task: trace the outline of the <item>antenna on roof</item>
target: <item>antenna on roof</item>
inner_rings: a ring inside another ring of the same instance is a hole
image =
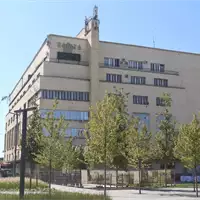
[[[155,40],[153,35],[153,48],[155,48]]]

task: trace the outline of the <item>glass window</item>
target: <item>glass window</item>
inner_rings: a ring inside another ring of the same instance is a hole
[[[49,99],[53,99],[54,98],[53,95],[53,91],[49,90],[48,89]]]
[[[66,99],[65,94],[65,92],[63,91],[61,91],[61,100],[65,100]]]
[[[111,81],[111,74],[106,74],[106,81]]]
[[[120,63],[119,59],[115,59],[115,66],[118,67],[119,67]]]
[[[109,58],[105,57],[104,60],[104,65],[107,66],[109,65]]]

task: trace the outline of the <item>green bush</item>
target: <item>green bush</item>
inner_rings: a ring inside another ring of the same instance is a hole
[[[20,183],[19,177],[10,177],[6,178],[1,178],[0,181],[0,190],[19,190],[19,184],[20,186],[19,182]],[[38,181],[38,187],[36,184],[36,180],[34,179],[32,179],[32,184],[31,189],[43,189],[48,188],[48,185],[46,183],[39,180]],[[29,189],[30,187],[30,185],[29,178],[25,178],[25,189]]]
[[[61,192],[53,192],[50,199],[50,196],[47,194],[29,194],[25,195],[25,196],[24,200],[51,200],[49,199],[54,200],[102,200],[104,199],[103,195],[99,195],[83,194],[79,193]],[[17,195],[0,194],[0,200],[19,200],[19,196]],[[107,199],[107,200],[111,200],[108,196]]]

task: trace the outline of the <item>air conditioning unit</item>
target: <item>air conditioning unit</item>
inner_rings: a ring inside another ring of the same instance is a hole
[[[125,78],[128,78],[128,74],[127,75],[126,73]]]
[[[147,61],[143,61],[144,64],[147,64],[149,62]]]

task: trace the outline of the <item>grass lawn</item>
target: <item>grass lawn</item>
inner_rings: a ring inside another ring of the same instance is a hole
[[[25,196],[24,200],[58,200],[102,200],[104,199],[103,195],[93,195],[77,193],[63,192],[53,192],[50,199],[49,194],[29,194],[25,195]],[[17,195],[0,194],[0,200],[19,200],[19,196]],[[111,200],[108,196],[107,199],[107,200]]]
[[[19,187],[20,183],[19,185],[20,180],[19,177],[9,177],[5,178],[0,178],[0,191],[2,190],[6,191],[4,190],[19,190]],[[36,181],[34,178],[32,181],[32,185],[31,189],[38,190],[36,189],[42,190],[48,188],[48,185],[45,183],[39,180],[38,181],[38,185],[36,185]],[[25,189],[29,189],[29,178],[25,178]]]

